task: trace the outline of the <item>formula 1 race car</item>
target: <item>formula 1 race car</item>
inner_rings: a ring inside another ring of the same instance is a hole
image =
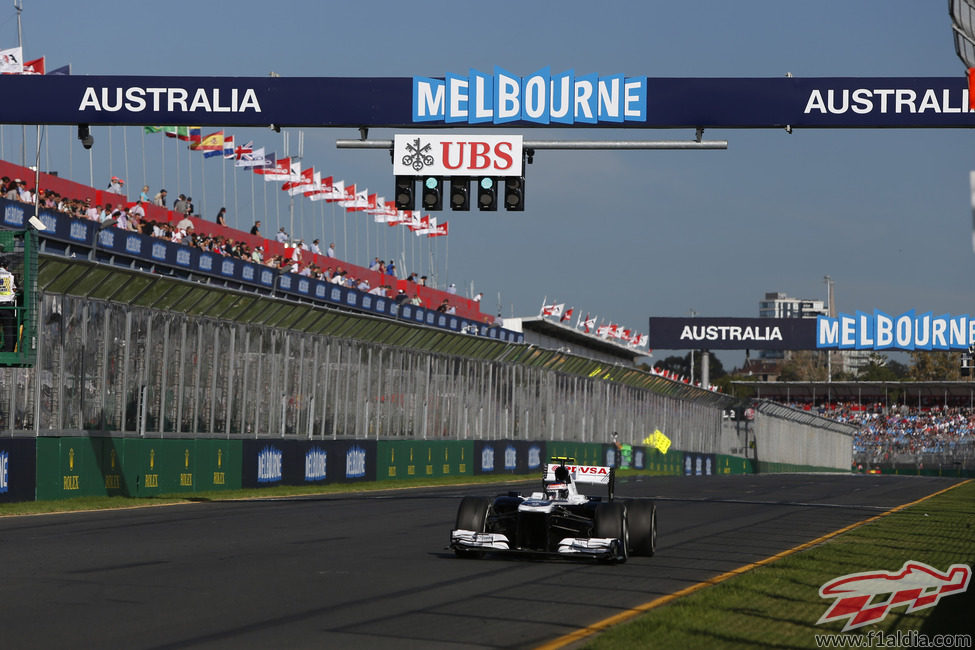
[[[571,458],[552,458],[543,477],[543,490],[527,497],[514,493],[493,497],[465,497],[459,505],[455,528],[450,535],[450,546],[458,557],[478,557],[487,552],[513,553],[599,559],[624,563],[630,554],[651,556],[655,553],[657,526],[655,504],[642,500],[614,500],[615,469],[611,467],[575,465]],[[607,485],[609,499],[579,494],[576,486],[580,483]]]

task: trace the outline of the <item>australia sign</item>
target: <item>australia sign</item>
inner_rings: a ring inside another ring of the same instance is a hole
[[[975,127],[975,114],[968,109],[968,88],[965,76],[920,78],[862,78],[840,77],[800,78],[691,78],[651,77],[614,71],[607,74],[546,68],[519,75],[496,66],[491,71],[445,72],[442,77],[229,77],[0,75],[0,124],[153,124],[219,126],[446,128],[452,127],[667,128],[878,128]]]
[[[730,349],[759,350],[763,349],[790,350],[815,349],[816,321],[811,319],[787,318],[783,319],[765,318],[682,318],[656,317],[649,320],[649,348],[654,349],[705,349],[709,350]]]
[[[966,350],[975,344],[975,318],[968,315],[953,316],[949,314],[935,315],[931,312],[918,313],[913,310],[896,316],[877,311],[871,312],[857,311],[854,315],[842,314],[834,318],[823,316],[815,318],[723,318],[655,317],[649,319],[649,348],[664,349],[830,350]]]

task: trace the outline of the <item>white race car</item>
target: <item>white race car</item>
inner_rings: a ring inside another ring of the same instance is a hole
[[[570,458],[555,458],[547,465],[543,480],[543,491],[524,496],[514,493],[493,497],[465,497],[459,506],[455,526],[450,535],[450,546],[458,557],[478,557],[488,551],[537,555],[549,554],[567,557],[588,558],[625,562],[629,555],[653,555],[655,551],[657,527],[655,504],[645,500],[614,500],[615,471],[612,467],[577,465]],[[578,493],[578,483],[607,485],[608,500]]]

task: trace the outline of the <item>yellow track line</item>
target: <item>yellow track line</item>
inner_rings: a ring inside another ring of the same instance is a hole
[[[556,650],[579,641],[610,627],[696,591],[704,587],[717,584],[755,568],[769,564],[787,556],[819,544],[834,537],[924,501],[971,482],[974,479],[969,479],[911,502],[897,506],[889,510],[859,522],[855,523],[771,556],[737,568],[714,577],[624,611],[538,646],[534,650]]]

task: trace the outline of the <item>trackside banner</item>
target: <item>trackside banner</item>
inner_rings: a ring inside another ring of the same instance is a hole
[[[730,349],[760,350],[764,349],[787,350],[807,350],[816,348],[816,321],[812,319],[789,318],[783,319],[761,318],[701,318],[679,317],[654,317],[649,319],[649,349],[705,349],[709,350]]]
[[[968,108],[968,88],[965,76],[922,78],[654,78],[630,74],[542,70],[519,75],[496,67],[491,71],[444,72],[443,77],[382,78],[307,77],[301,78],[226,77],[0,75],[0,124],[102,124],[321,127],[478,127],[739,128],[856,128],[975,127],[975,115]]]
[[[766,349],[789,350],[844,349],[869,350],[966,350],[975,344],[975,319],[967,314],[955,316],[948,314],[936,315],[931,312],[919,313],[913,310],[894,316],[877,310],[871,313],[859,311],[852,315],[840,313],[836,318],[820,316],[815,319],[788,318],[784,319],[758,318],[649,318],[649,348],[654,349],[740,349],[757,350]]]

